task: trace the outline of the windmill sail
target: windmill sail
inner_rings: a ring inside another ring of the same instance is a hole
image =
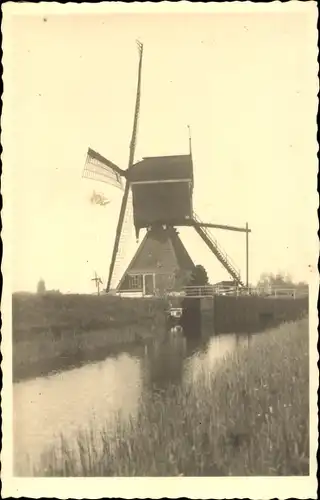
[[[88,148],[86,160],[83,173],[83,177],[97,181],[101,181],[114,186],[120,189],[123,189],[122,178],[125,174],[123,170],[109,160],[108,160],[98,153],[90,148]]]
[[[137,90],[135,110],[133,128],[131,141],[130,146],[130,153],[128,169],[129,167],[130,169],[133,163],[136,145],[137,132],[138,128],[138,120],[140,111],[141,91],[141,78],[142,64],[143,48],[143,44],[138,41],[136,41],[140,56],[138,74],[138,79]]]
[[[123,227],[124,220],[129,196],[130,186],[128,178],[127,178],[123,197],[120,212],[116,233],[112,256],[110,265],[108,281],[107,286],[107,293],[110,289],[117,255],[119,248],[119,244]],[[134,118],[132,134],[130,145],[130,152],[127,172],[129,172],[134,162],[134,156],[135,152],[137,131],[140,108],[141,86],[142,56],[143,58],[143,45],[137,41],[140,58],[139,63],[137,91]]]
[[[131,254],[129,250],[134,244],[135,240],[133,218],[132,192],[130,188],[129,192],[126,209],[121,233],[119,243],[119,248],[117,253],[112,277],[110,285],[110,289],[116,289],[119,282],[125,270],[128,266],[131,258]]]

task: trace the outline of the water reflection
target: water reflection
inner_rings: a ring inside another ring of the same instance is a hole
[[[25,469],[28,467],[26,454],[32,453],[32,461],[36,462],[45,446],[58,442],[62,433],[70,439],[74,438],[78,430],[86,430],[89,424],[99,428],[119,410],[124,416],[135,412],[137,408],[137,401],[141,393],[141,368],[139,358],[123,354],[115,359],[110,359],[51,376],[37,378],[30,381],[14,384],[13,400],[14,412],[14,452],[17,474],[28,473]]]
[[[148,349],[147,354],[144,360],[144,367],[147,383],[148,386],[154,390],[163,390],[170,384],[180,385],[182,378],[183,366],[186,353],[186,340],[183,335],[170,335],[166,340],[154,343]]]
[[[107,423],[112,433],[112,418],[116,412],[121,412],[124,418],[137,412],[140,398],[144,390],[163,390],[170,384],[195,383],[201,373],[208,375],[216,368],[227,353],[235,349],[241,344],[250,342],[249,336],[233,335],[217,335],[206,341],[194,337],[186,338],[180,334],[174,334],[149,345],[118,356],[46,377],[42,377],[14,384],[14,449],[15,473],[19,475],[27,475],[31,473],[26,454],[31,454],[31,462],[36,463],[45,447],[58,441],[61,432],[70,440],[75,439],[76,433],[82,429],[86,430],[91,425],[97,430]]]
[[[242,343],[241,339],[237,340],[236,336],[227,334],[212,337],[202,348],[197,350],[195,354],[189,358],[186,371],[186,379],[190,384],[190,382],[194,383],[198,380],[200,376],[210,377],[212,372],[218,367],[220,363],[225,357],[229,353]]]

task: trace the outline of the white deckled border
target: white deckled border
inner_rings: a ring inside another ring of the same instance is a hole
[[[319,285],[317,262],[319,253],[317,233],[318,225],[316,210],[318,205],[315,182],[315,210],[314,219],[308,222],[314,234],[314,260],[311,264],[310,281],[310,402],[311,424],[310,477],[279,478],[275,477],[265,478],[244,477],[240,478],[171,478],[157,479],[153,478],[71,479],[25,479],[13,477],[10,464],[12,457],[12,395],[11,358],[12,354],[11,337],[11,248],[10,161],[8,147],[10,136],[10,121],[5,104],[10,94],[10,87],[6,83],[6,72],[4,68],[4,109],[2,120],[2,142],[4,149],[2,160],[5,167],[2,176],[2,192],[4,203],[2,214],[3,226],[2,237],[4,244],[2,271],[4,282],[2,302],[2,353],[4,357],[2,368],[4,375],[2,395],[3,437],[2,464],[3,498],[10,496],[17,498],[23,496],[34,498],[46,497],[69,498],[100,498],[104,497],[137,498],[180,498],[258,498],[262,499],[277,498],[315,498],[317,485],[316,476],[317,420],[317,405],[316,392],[318,387],[319,375],[317,367],[318,354],[317,349],[317,300]],[[317,17],[317,6],[315,2],[292,1],[283,3],[276,1],[269,3],[235,2],[205,3],[178,2],[144,3],[101,2],[96,4],[84,3],[79,4],[73,3],[62,4],[55,2],[26,3],[8,2],[2,5],[3,19],[2,27],[4,55],[2,61],[5,68],[10,65],[10,54],[6,54],[6,41],[10,31],[10,22],[14,16],[36,16],[80,14],[121,14],[125,13],[178,14],[195,14],[253,12],[284,12],[309,13]]]

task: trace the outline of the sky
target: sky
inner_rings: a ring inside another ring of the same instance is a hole
[[[93,277],[95,270],[106,283],[122,193],[116,188],[82,178],[87,149],[91,147],[123,168],[127,167],[135,101],[138,61],[136,38],[144,43],[141,107],[135,160],[150,156],[188,153],[188,124],[191,128],[195,184],[194,193],[194,209],[202,221],[244,226],[247,221],[251,229],[249,278],[254,285],[262,272],[288,272],[295,280],[308,280],[314,265],[315,222],[318,199],[316,194],[317,154],[316,134],[317,86],[316,18],[314,9],[297,12],[284,11],[280,13],[260,12],[189,14],[86,14],[14,16],[7,31],[7,64],[5,83],[11,88],[5,103],[11,142],[7,150],[10,154],[10,194],[13,231],[12,248],[13,290],[35,291],[40,277],[44,279],[47,288],[67,292],[94,293]],[[228,274],[192,228],[181,228],[180,235],[195,263],[204,265],[212,282],[228,279]],[[245,234],[211,230],[214,236],[245,275]],[[137,248],[133,228],[129,228],[120,268],[115,279],[119,278]],[[107,206],[91,205],[90,200],[93,189],[111,199]]]

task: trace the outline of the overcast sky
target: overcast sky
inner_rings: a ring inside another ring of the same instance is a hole
[[[45,279],[47,287],[63,291],[90,292],[95,290],[90,278],[96,270],[106,282],[121,198],[119,190],[81,178],[88,145],[123,168],[127,166],[135,100],[138,59],[135,39],[139,38],[144,44],[141,108],[136,160],[149,155],[188,153],[188,123],[192,130],[195,181],[194,208],[201,219],[222,224],[245,225],[247,220],[252,230],[250,241],[250,282],[256,282],[262,272],[288,272],[297,280],[308,279],[309,265],[314,263],[314,222],[316,205],[316,108],[317,102],[316,19],[314,8],[294,14],[284,9],[282,13],[263,12],[198,14],[78,15],[15,16],[7,33],[7,54],[10,58],[5,82],[11,90],[6,103],[13,145],[10,150],[11,190],[13,225],[13,290],[35,290],[40,276]],[[213,282],[228,278],[227,273],[192,229],[182,229],[180,234],[194,262],[205,266]],[[217,231],[213,234],[245,274],[245,234]],[[104,207],[90,205],[90,198],[93,188],[109,197],[112,203]],[[121,272],[137,247],[133,232],[128,237]]]

